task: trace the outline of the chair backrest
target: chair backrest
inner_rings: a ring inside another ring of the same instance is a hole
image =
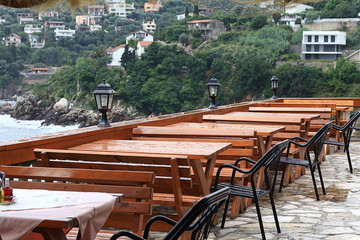
[[[353,127],[355,127],[357,121],[360,116],[360,111],[359,111],[354,114],[352,114],[348,122],[345,123],[342,127],[343,130],[350,129],[352,132]]]
[[[254,170],[252,174],[253,175],[262,167],[269,168],[270,165],[274,162],[279,161],[281,155],[288,145],[288,140],[285,140],[276,144],[261,157],[254,166]]]
[[[187,230],[192,230],[192,234],[191,239],[207,239],[214,216],[218,210],[228,197],[231,188],[223,188],[202,198],[182,217],[179,221],[168,233],[163,239],[166,240],[173,240],[177,239]],[[144,238],[147,238],[149,230],[145,228],[144,234]]]
[[[306,149],[308,156],[307,156],[310,160],[310,150],[312,150],[315,156],[313,161],[318,161],[319,159],[320,154],[327,136],[327,134],[332,126],[333,126],[333,123],[329,122],[322,126],[318,131],[307,143],[307,149]]]

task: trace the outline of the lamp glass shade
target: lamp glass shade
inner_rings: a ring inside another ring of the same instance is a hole
[[[108,108],[108,103],[109,95],[107,94],[95,94],[95,98],[98,111],[99,110],[107,110]]]
[[[218,87],[220,86],[214,85],[216,86],[212,85],[209,85],[208,88],[209,92],[209,96],[212,97],[217,97],[218,93]]]

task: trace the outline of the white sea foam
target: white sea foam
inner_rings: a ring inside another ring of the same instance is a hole
[[[30,120],[32,121],[24,120],[17,120],[9,116],[11,115],[0,115],[0,140],[13,139],[38,135],[56,132],[69,130],[78,128],[78,125],[75,125],[63,127],[56,125],[45,126],[41,126],[42,120]]]

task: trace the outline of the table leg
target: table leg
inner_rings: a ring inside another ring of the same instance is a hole
[[[191,159],[190,162],[194,172],[194,177],[197,181],[200,194],[206,195],[210,194],[211,177],[210,180],[206,178],[200,159]],[[207,164],[208,166],[209,164],[209,159]]]

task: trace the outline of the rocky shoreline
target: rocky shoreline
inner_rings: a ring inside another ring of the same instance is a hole
[[[79,128],[96,125],[99,123],[101,117],[99,112],[95,112],[91,110],[86,110],[74,107],[74,105],[70,103],[64,98],[60,99],[57,103],[46,104],[40,99],[31,94],[29,94],[22,96],[16,96],[9,99],[17,102],[13,108],[10,103],[5,103],[0,106],[0,114],[10,114],[12,118],[23,120],[43,120],[42,125],[51,125],[51,124],[64,126],[75,125],[79,125]],[[113,106],[111,111],[108,115],[109,123],[136,119],[144,118],[135,108],[122,105],[120,101]]]

